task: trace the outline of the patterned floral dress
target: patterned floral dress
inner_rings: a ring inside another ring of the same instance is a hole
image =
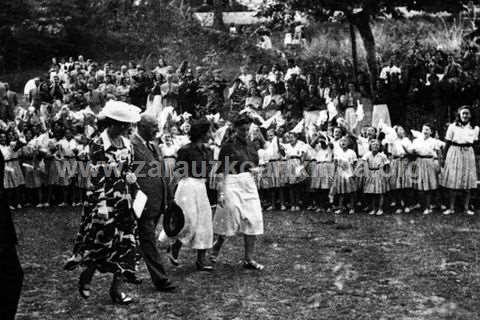
[[[88,205],[84,207],[80,228],[77,235],[73,251],[73,257],[69,259],[68,264],[88,266],[95,266],[98,271],[105,273],[120,273],[127,276],[135,274],[135,267],[136,249],[138,245],[137,238],[137,223],[131,205],[130,188],[126,181],[126,174],[130,172],[133,156],[133,150],[129,141],[123,137],[123,148],[117,148],[112,144],[105,130],[99,137],[91,143],[90,150],[91,166],[92,170],[91,181],[93,188],[87,192]]]

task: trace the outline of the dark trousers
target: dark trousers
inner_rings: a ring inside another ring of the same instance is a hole
[[[20,264],[15,246],[12,246],[5,247],[0,247],[0,320],[11,320],[15,319],[15,315],[16,313],[21,291],[23,280],[23,271]]]
[[[156,239],[155,232],[156,226],[158,222],[158,217],[154,217],[142,216],[138,222],[140,243],[140,248],[142,252],[143,257],[151,277],[152,281],[155,286],[161,286],[164,281],[168,279],[164,268],[161,261],[160,253],[156,245]]]

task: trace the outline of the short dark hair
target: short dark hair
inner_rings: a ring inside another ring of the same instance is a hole
[[[192,142],[196,142],[198,141],[207,134],[210,129],[211,123],[206,120],[202,119],[196,121],[191,124],[190,134],[190,138]]]

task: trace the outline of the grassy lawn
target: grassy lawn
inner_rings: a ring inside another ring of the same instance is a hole
[[[64,259],[70,254],[80,215],[80,209],[54,208],[42,211],[30,209],[15,212],[15,218],[20,237],[19,250],[25,273],[24,289],[19,309],[19,319],[209,319],[213,320],[228,319],[242,320],[251,319],[393,319],[397,320],[430,319],[480,319],[480,218],[460,215],[445,217],[438,214],[423,216],[418,214],[372,217],[365,215],[343,216],[282,212],[267,213],[265,217],[266,233],[258,243],[258,261],[267,265],[263,273],[242,270],[239,264],[243,252],[241,238],[237,237],[228,241],[214,273],[198,273],[194,267],[195,253],[187,249],[181,254],[182,266],[174,268],[165,261],[170,276],[180,286],[175,294],[163,294],[153,291],[145,265],[141,264],[141,276],[146,280],[139,286],[129,286],[140,303],[126,307],[113,306],[108,296],[110,276],[97,274],[93,281],[94,295],[88,300],[81,299],[76,291],[79,272],[65,272],[62,268]]]

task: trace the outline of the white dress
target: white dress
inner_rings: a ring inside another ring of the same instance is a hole
[[[437,157],[438,151],[440,151],[442,146],[442,142],[432,138],[426,139],[422,137],[414,140],[411,147],[414,153],[417,157],[412,168],[412,180],[414,189],[421,191],[430,191],[438,189],[438,176],[440,169]]]
[[[456,190],[465,190],[476,189],[478,177],[474,150],[472,144],[478,140],[479,134],[479,127],[473,127],[469,124],[465,126],[458,125],[454,123],[448,127],[445,139],[450,142],[450,144],[445,161],[445,165],[440,180],[440,184],[446,188]]]
[[[353,150],[349,149],[344,150],[340,149],[334,153],[334,158],[336,162],[336,170],[334,178],[333,188],[334,193],[339,194],[348,194],[358,191],[358,186],[357,181],[354,174],[354,165],[357,160],[357,156]]]

